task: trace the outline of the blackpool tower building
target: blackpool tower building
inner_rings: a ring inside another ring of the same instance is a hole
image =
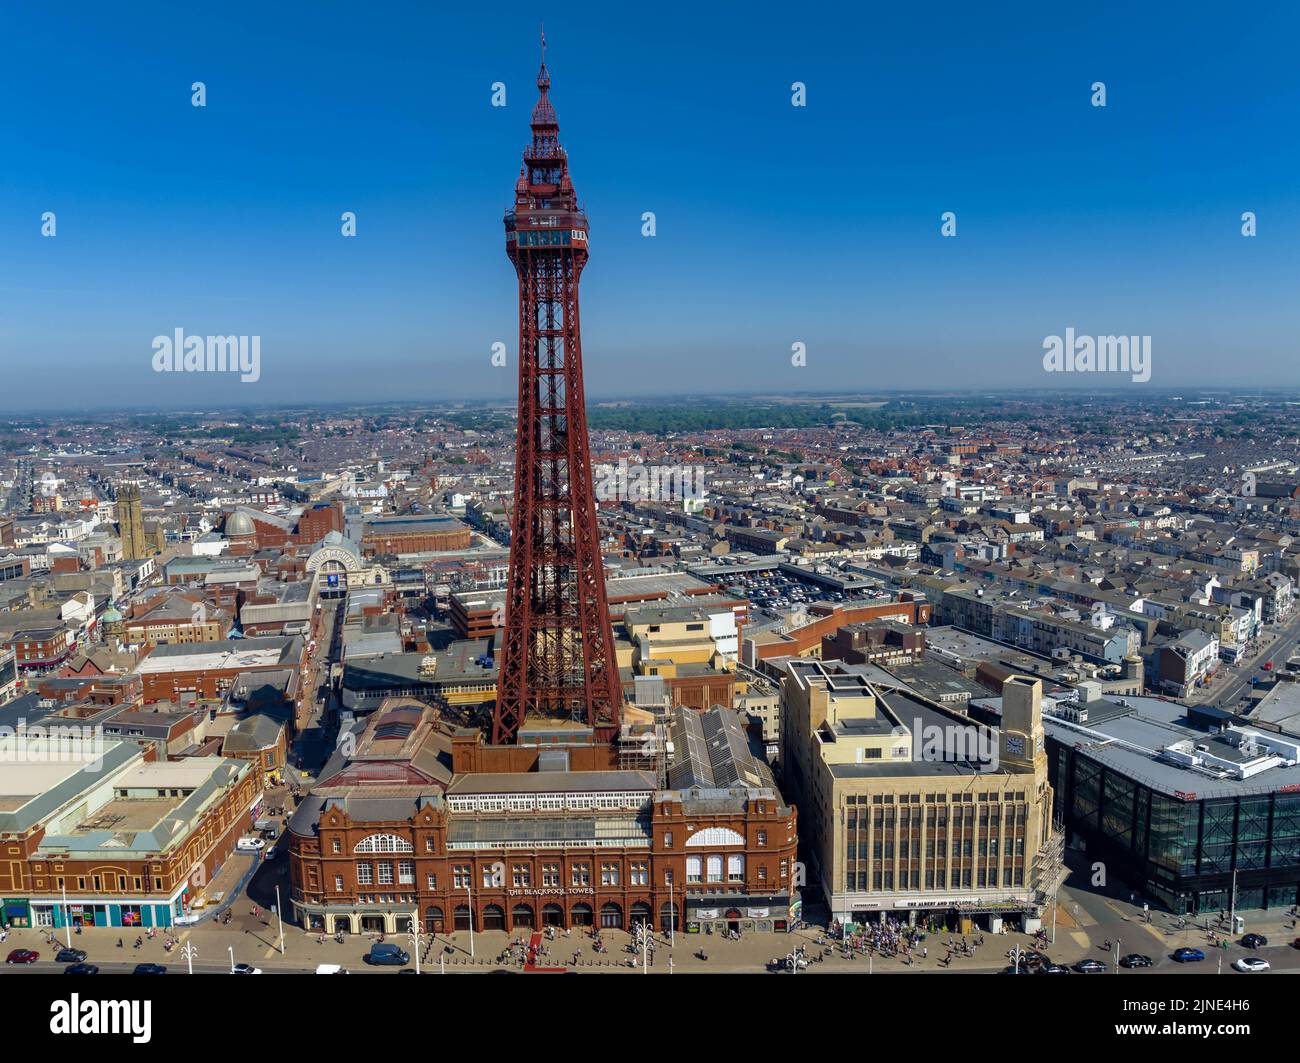
[[[505,215],[506,251],[517,271],[519,298],[519,388],[511,551],[506,600],[505,632],[492,735],[493,744],[569,744],[612,741],[618,729],[622,696],[609,617],[594,496],[583,385],[578,284],[588,257],[588,223],[577,199],[560,139],[544,52],[537,82],[540,95],[531,115],[532,140],[525,150],[513,208]]]

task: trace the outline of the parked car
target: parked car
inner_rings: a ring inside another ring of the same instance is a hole
[[[316,969],[315,974],[345,974],[350,973],[342,965],[336,964],[319,964]]]
[[[1069,967],[1060,964],[1052,963],[1044,963],[1036,968],[1034,973],[1039,974],[1071,974]]]
[[[1180,947],[1174,951],[1172,958],[1177,962],[1183,963],[1190,962],[1197,962],[1205,959],[1205,953],[1202,949],[1193,947]]]
[[[409,954],[393,943],[374,943],[365,958],[365,962],[372,965],[388,965],[405,966],[409,961]]]
[[[273,845],[266,849],[265,854],[267,860],[274,860],[278,854],[279,850],[278,845]]]
[[[262,850],[265,846],[265,841],[261,838],[253,836],[244,836],[239,839],[236,844],[236,849],[242,851],[250,851],[254,852]]]
[[[33,950],[19,948],[11,951],[6,958],[6,964],[31,964],[39,961],[39,953]]]
[[[1232,966],[1237,970],[1244,973],[1262,972],[1270,969],[1270,964],[1266,960],[1256,957],[1243,957],[1234,962]]]
[[[1266,937],[1257,933],[1249,933],[1244,935],[1240,942],[1242,946],[1248,949],[1256,949],[1266,946],[1268,942]]]
[[[99,966],[88,963],[75,963],[65,968],[64,974],[89,975],[94,975],[99,973]]]
[[[258,975],[263,973],[260,969],[246,963],[237,963],[232,967],[231,974]]]
[[[168,968],[164,965],[155,963],[142,963],[136,965],[132,973],[136,975],[159,975],[166,974]]]
[[[55,963],[73,964],[80,963],[86,960],[87,956],[86,952],[82,950],[71,948],[63,948],[56,954]]]
[[[1073,965],[1073,970],[1078,973],[1090,974],[1105,973],[1107,969],[1107,965],[1104,962],[1093,959],[1084,959]]]
[[[1120,966],[1126,968],[1148,968],[1153,966],[1153,962],[1151,958],[1142,954],[1128,954],[1118,961]]]

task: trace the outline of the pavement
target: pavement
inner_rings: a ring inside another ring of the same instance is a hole
[[[1154,960],[1151,970],[1117,971],[1126,975],[1157,973],[1231,973],[1230,962],[1246,955],[1262,956],[1279,972],[1300,973],[1300,951],[1289,944],[1300,932],[1291,930],[1286,913],[1247,913],[1248,928],[1268,936],[1269,946],[1248,951],[1233,940],[1226,951],[1212,948],[1201,924],[1178,927],[1175,916],[1153,912],[1149,923],[1139,904],[1065,889],[1060,893],[1055,943],[1041,947],[1031,936],[1014,931],[984,935],[971,956],[957,955],[947,967],[940,962],[960,936],[941,931],[925,937],[926,957],[915,953],[911,961],[864,954],[846,960],[837,947],[822,959],[825,929],[807,926],[788,934],[748,934],[735,941],[716,935],[656,933],[651,973],[671,973],[764,973],[769,963],[802,946],[811,962],[803,973],[913,974],[924,973],[994,973],[1008,965],[1007,953],[1016,947],[1045,952],[1054,962],[1068,965],[1088,957],[1106,962],[1113,972],[1116,956],[1136,951]],[[225,973],[233,962],[252,964],[266,973],[311,973],[320,964],[340,964],[351,973],[394,973],[398,967],[370,968],[363,959],[376,935],[345,938],[341,944],[286,924],[282,956],[277,917],[263,909],[257,918],[241,900],[230,925],[210,923],[180,929],[178,947],[166,951],[163,932],[133,949],[134,935],[112,928],[86,928],[71,941],[105,972],[128,971],[138,962],[167,964],[171,973],[184,973],[187,964],[179,948],[192,944],[196,973]],[[419,935],[422,973],[481,973],[523,969],[523,962],[498,960],[512,943],[533,940],[546,950],[536,957],[536,967],[565,968],[580,973],[641,973],[642,954],[626,951],[632,937],[624,931],[601,931],[607,952],[596,953],[587,931],[574,930],[551,941],[521,932],[486,931],[470,934]],[[67,943],[65,932],[52,949],[39,930],[12,930],[4,949],[34,948],[42,959],[31,967],[7,967],[7,971],[57,972],[64,966],[52,963],[55,952]],[[1201,963],[1178,964],[1170,957],[1174,949],[1186,945],[1202,947],[1209,958]],[[385,938],[411,952],[415,942],[405,934]],[[964,938],[972,944],[982,937],[978,934]],[[1050,905],[1044,927],[1051,930]]]

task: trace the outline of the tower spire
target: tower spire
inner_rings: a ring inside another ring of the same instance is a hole
[[[540,46],[541,60],[538,78],[538,88],[544,95],[549,86],[550,81],[545,62],[546,41],[543,22],[540,26]]]
[[[548,95],[550,80],[545,61],[545,35],[543,26],[540,31],[541,43],[541,63],[537,80],[539,98],[532,111],[531,122],[534,133],[534,147],[537,151],[558,149],[558,118]]]

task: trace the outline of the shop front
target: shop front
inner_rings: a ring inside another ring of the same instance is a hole
[[[2,898],[0,902],[2,906],[0,913],[3,917],[2,922],[10,928],[22,928],[32,926],[30,907],[27,898]]]
[[[790,926],[790,898],[773,896],[712,896],[695,898],[687,896],[686,902],[685,929],[687,933],[758,933],[786,932]]]
[[[62,901],[51,902],[37,901],[31,904],[33,924],[41,927],[61,928],[69,926],[73,928],[108,927],[134,929],[171,927],[176,913],[172,904],[142,901],[111,901],[69,902],[65,905]]]

